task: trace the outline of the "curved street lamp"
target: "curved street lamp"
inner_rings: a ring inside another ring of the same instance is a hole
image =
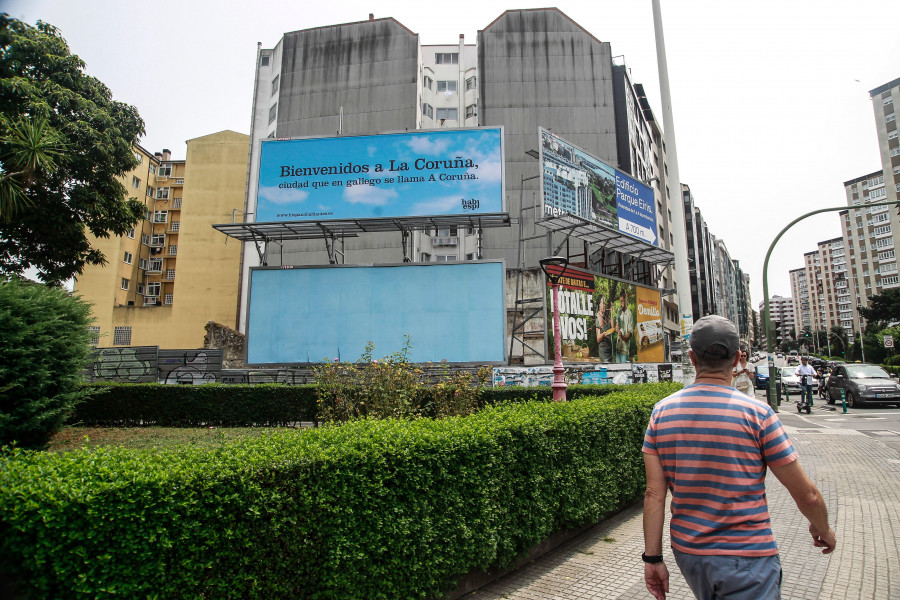
[[[774,346],[774,337],[770,312],[770,308],[767,276],[769,259],[776,244],[787,230],[800,221],[811,216],[821,213],[848,210],[853,210],[854,207],[843,206],[820,209],[804,214],[792,221],[779,232],[769,247],[765,257],[763,269],[764,307],[765,316],[764,321],[767,342],[770,348]],[[768,381],[767,390],[768,401],[775,412],[779,412],[776,396],[774,378],[770,376]],[[887,206],[900,205],[900,201],[883,202],[866,204],[864,208],[880,206]],[[769,353],[768,360],[770,373],[774,373],[774,359],[772,353]]]
[[[566,401],[566,391],[567,385],[565,381],[561,349],[560,320],[558,301],[559,280],[568,265],[568,258],[560,256],[552,256],[540,260],[539,263],[547,278],[551,284],[552,290],[553,320],[553,332],[555,353],[553,370],[554,378],[552,385],[554,402]],[[552,273],[547,269],[552,266],[559,267],[558,273]]]

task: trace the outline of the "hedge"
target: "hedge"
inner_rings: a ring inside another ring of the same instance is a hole
[[[316,402],[315,387],[311,385],[290,386],[281,384],[239,385],[208,384],[204,385],[180,385],[99,383],[86,386],[89,391],[88,398],[78,404],[68,422],[73,425],[102,426],[139,426],[144,425],[185,427],[208,426],[228,427],[247,426],[263,426],[278,427],[316,419]]]
[[[77,405],[67,423],[72,425],[119,427],[154,426],[195,427],[199,426],[242,427],[260,426],[281,427],[302,422],[319,422],[315,385],[290,385],[278,384],[244,385],[229,384],[183,385],[96,383],[85,386],[88,395]],[[551,400],[552,390],[548,387],[531,388],[515,387],[487,388],[480,391],[479,406],[487,406],[505,402],[519,402],[529,400]],[[621,385],[572,385],[567,390],[568,399],[609,394],[629,387]],[[429,404],[428,388],[423,388],[420,401],[424,407]]]
[[[24,598],[265,598],[356,599],[436,598],[454,587],[457,578],[473,570],[509,565],[526,550],[556,532],[599,520],[638,498],[644,489],[641,442],[653,403],[678,388],[679,384],[652,384],[564,403],[530,402],[489,407],[471,416],[434,420],[356,420],[343,425],[279,433],[223,445],[213,452],[192,448],[154,452],[119,449],[82,450],[57,454],[14,451],[0,459],[0,570],[13,581]]]

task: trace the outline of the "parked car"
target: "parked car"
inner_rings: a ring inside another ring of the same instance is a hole
[[[800,361],[799,357],[792,355],[788,357],[787,363],[789,366],[794,365],[799,365]]]
[[[833,370],[827,382],[827,400],[830,405],[840,400],[842,388],[844,390],[847,406],[852,407],[870,403],[887,404],[894,404],[900,408],[900,386],[884,369],[877,365],[861,363],[862,364],[838,364]]]
[[[782,352],[778,352],[777,354],[776,352],[776,358],[782,359],[784,358],[784,354]]]
[[[800,383],[800,379],[796,374],[796,367],[780,367],[778,375],[779,381],[788,394],[793,395],[799,395],[801,390]]]
[[[765,389],[767,385],[769,375],[769,371],[768,366],[761,365],[755,367],[754,380],[756,389]]]

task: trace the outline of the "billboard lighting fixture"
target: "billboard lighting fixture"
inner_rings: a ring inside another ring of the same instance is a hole
[[[559,256],[554,256],[545,258],[539,260],[539,263],[543,271],[550,281],[553,286],[557,285],[560,278],[568,265],[569,260],[565,257]],[[559,274],[554,275],[548,272],[548,266],[557,266],[561,267]]]

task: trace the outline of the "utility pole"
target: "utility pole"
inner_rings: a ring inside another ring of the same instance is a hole
[[[679,309],[679,318],[685,342],[689,342],[690,336],[689,330],[693,322],[693,312],[684,213],[684,203],[678,166],[675,133],[662,22],[659,0],[652,0],[652,8],[654,25],[663,120],[663,135],[668,172],[665,185],[661,191],[664,195],[668,193],[667,204],[671,209],[674,234],[674,255],[675,277]],[[693,369],[688,358],[688,344],[683,344],[682,353],[682,362],[683,372],[686,380],[693,378]]]

